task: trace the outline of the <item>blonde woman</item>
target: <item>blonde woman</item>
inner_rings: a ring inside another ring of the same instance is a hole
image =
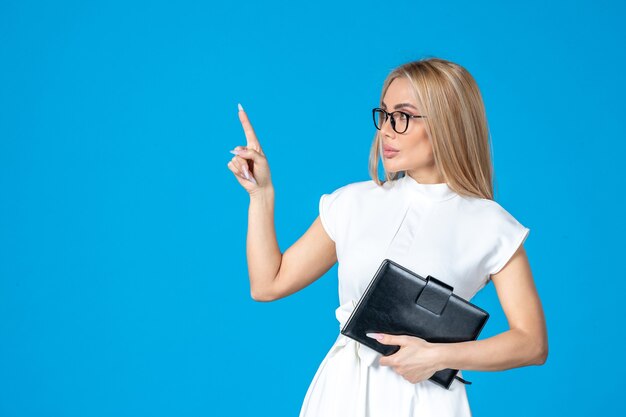
[[[239,115],[247,140],[247,146],[234,148],[235,156],[227,165],[250,196],[247,254],[252,298],[259,301],[273,301],[297,292],[323,275],[338,261],[340,307],[335,311],[340,330],[382,261],[389,258],[422,276],[432,275],[451,285],[455,294],[469,300],[491,280],[509,324],[509,330],[489,338],[461,343],[430,343],[420,338],[404,335],[369,334],[382,343],[401,346],[395,354],[384,357],[368,347],[340,334],[322,361],[307,391],[299,417],[471,416],[462,370],[495,371],[545,363],[548,351],[547,332],[541,304],[523,244],[530,231],[493,200],[493,177],[488,129],[483,101],[476,82],[466,69],[455,63],[435,57],[404,64],[392,71],[382,86],[381,103],[371,112],[376,130],[369,162],[371,180],[347,184],[320,198],[319,216],[301,238],[282,254],[279,250],[273,221],[274,193],[267,160],[245,112],[240,108]],[[437,371],[447,368],[461,369],[448,390],[427,380]],[[382,157],[385,181],[378,180],[378,161]]]

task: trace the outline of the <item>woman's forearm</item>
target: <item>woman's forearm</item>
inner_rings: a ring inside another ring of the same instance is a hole
[[[247,239],[247,255],[251,295],[256,300],[262,301],[270,299],[272,286],[280,268],[282,256],[276,237],[274,218],[274,190],[272,186],[262,192],[250,195],[249,217]]]
[[[531,365],[540,365],[544,363],[547,355],[547,347],[541,342],[540,338],[534,337],[518,329],[512,329],[489,338],[475,341],[452,343],[436,343],[439,352],[440,362],[439,369],[453,369],[487,371],[496,371]]]

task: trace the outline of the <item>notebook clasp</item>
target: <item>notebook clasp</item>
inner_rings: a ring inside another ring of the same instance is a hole
[[[441,315],[446,306],[449,299],[453,291],[453,287],[429,275],[426,279],[427,282],[417,298],[416,303],[422,307],[437,315]]]

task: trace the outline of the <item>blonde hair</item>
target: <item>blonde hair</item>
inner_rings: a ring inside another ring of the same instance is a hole
[[[381,96],[382,101],[389,86],[394,79],[403,77],[410,82],[419,108],[426,117],[423,121],[432,146],[435,165],[450,188],[459,194],[493,200],[493,168],[491,162],[489,132],[484,105],[477,83],[467,70],[458,64],[439,58],[426,58],[404,64],[393,70],[384,81]],[[406,171],[388,172],[383,168],[386,180],[382,182],[378,176],[378,163],[382,150],[381,133],[377,129],[370,153],[369,172],[373,180],[379,185],[406,175]]]

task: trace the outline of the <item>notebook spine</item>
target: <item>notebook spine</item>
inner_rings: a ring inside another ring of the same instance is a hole
[[[390,260],[385,258],[381,264],[367,286],[363,296],[361,296],[359,301],[356,305],[349,319],[345,324],[341,330],[341,334],[347,329],[352,321],[355,314],[354,314],[358,309],[362,302],[367,299],[367,295],[375,282],[383,275],[379,273],[385,268],[388,267]]]

